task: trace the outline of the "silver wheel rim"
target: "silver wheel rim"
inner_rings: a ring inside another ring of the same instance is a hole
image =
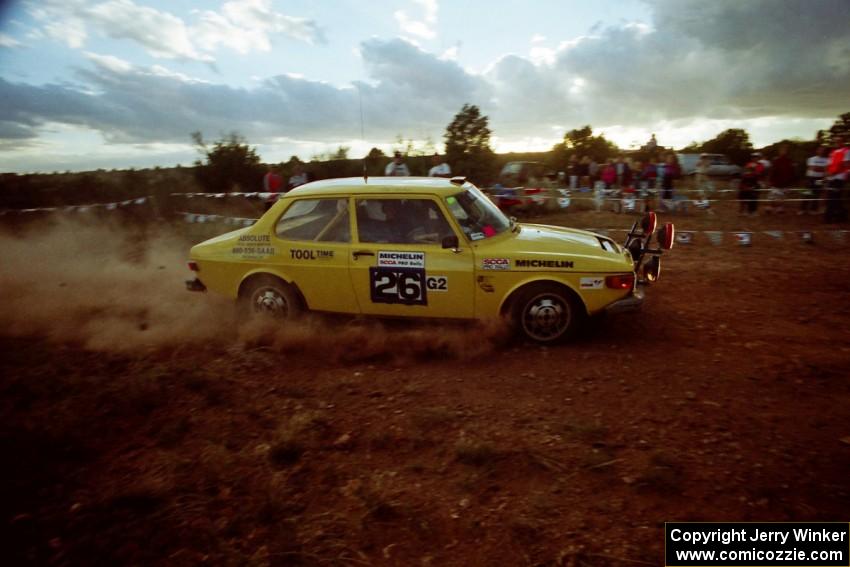
[[[285,318],[288,313],[288,306],[285,298],[277,289],[270,287],[264,287],[255,291],[252,298],[252,308],[255,313],[268,315],[277,318]]]
[[[527,302],[522,314],[522,325],[525,332],[530,338],[540,341],[551,341],[561,336],[569,326],[571,321],[571,310],[567,301],[561,296],[550,293],[545,293],[537,296]]]

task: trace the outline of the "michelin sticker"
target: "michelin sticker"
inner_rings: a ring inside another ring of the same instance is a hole
[[[580,289],[602,289],[604,284],[604,279],[597,277],[581,277],[580,280]]]
[[[481,268],[484,270],[510,270],[510,260],[506,258],[482,258],[482,264]]]
[[[425,252],[384,251],[378,251],[378,267],[385,267],[412,268],[425,268]]]

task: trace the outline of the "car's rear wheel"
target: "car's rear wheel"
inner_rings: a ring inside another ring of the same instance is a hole
[[[240,294],[240,306],[243,313],[249,316],[262,316],[280,320],[292,320],[301,316],[304,311],[303,303],[294,289],[288,284],[277,278],[269,276],[258,276],[248,282]]]
[[[531,285],[519,291],[513,302],[511,313],[512,322],[516,329],[528,338],[542,344],[552,344],[573,338],[587,316],[578,299],[572,292],[556,284],[541,283]]]

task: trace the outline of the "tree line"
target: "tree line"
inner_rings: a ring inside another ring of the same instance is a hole
[[[350,148],[341,145],[335,152],[313,156],[307,163],[295,156],[284,162],[264,165],[256,149],[237,133],[229,134],[210,144],[199,131],[190,135],[200,156],[192,167],[162,168],[135,170],[42,174],[0,174],[0,207],[12,208],[115,199],[119,196],[144,191],[155,194],[178,190],[199,190],[218,193],[233,191],[261,191],[263,176],[270,165],[278,168],[284,177],[289,177],[300,166],[314,179],[361,176],[365,172],[369,177],[381,176],[391,157],[375,146],[361,159],[350,158]],[[496,154],[492,149],[489,119],[476,105],[465,104],[447,126],[444,135],[444,157],[456,175],[463,175],[477,184],[485,186],[495,181],[502,166],[509,161],[535,161],[544,163],[551,171],[565,171],[571,155],[588,156],[599,163],[626,152],[635,159],[646,161],[650,152],[661,153],[674,150],[670,148],[623,150],[587,125],[567,131],[559,142],[546,152]],[[757,149],[770,158],[777,154],[780,145],[788,145],[791,159],[802,165],[820,144],[828,145],[836,135],[850,136],[850,111],[839,116],[829,129],[818,131],[813,140],[784,140],[759,148],[754,148],[748,133],[740,128],[727,129],[711,139],[700,143],[694,142],[675,151],[724,154],[742,166]],[[406,141],[399,134],[392,150],[402,152],[412,175],[427,175],[436,148],[429,139],[419,147],[411,140]]]
[[[755,150],[746,129],[731,128],[704,142],[693,142],[683,148],[645,147],[635,150],[624,150],[600,134],[595,134],[590,125],[570,130],[547,152],[496,154],[491,147],[491,131],[488,118],[476,105],[465,104],[448,125],[444,134],[445,152],[444,158],[455,174],[465,176],[477,184],[487,185],[496,180],[500,167],[509,161],[540,161],[553,171],[565,171],[571,156],[587,156],[598,162],[603,162],[625,153],[641,161],[669,151],[692,153],[714,153],[727,155],[732,162],[743,166]],[[200,143],[200,134],[195,133],[196,144],[202,151],[202,158],[195,163],[197,181],[208,191],[225,192],[232,186],[257,187],[265,171],[256,152],[236,134],[231,134],[210,147]],[[391,157],[374,146],[362,160],[349,158],[350,148],[340,146],[336,152],[317,156],[305,163],[296,156],[276,165],[285,178],[300,166],[316,179],[368,175],[380,176]],[[817,146],[828,143],[837,135],[850,134],[850,111],[838,117],[829,129],[818,131],[814,140],[783,140],[758,149],[769,158],[776,155],[781,145],[787,145],[792,159],[800,163],[813,154]],[[426,175],[431,165],[431,155],[437,151],[432,142],[427,140],[422,149],[417,149],[412,139],[406,142],[399,134],[393,149],[403,155],[412,175]]]

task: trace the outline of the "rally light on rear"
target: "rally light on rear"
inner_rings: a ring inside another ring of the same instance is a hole
[[[634,288],[635,277],[634,274],[628,274],[624,275],[619,275],[607,276],[605,280],[607,288],[625,290]]]
[[[192,271],[197,272],[199,271],[199,267],[197,263],[194,261],[188,261],[187,264],[188,268]]]

